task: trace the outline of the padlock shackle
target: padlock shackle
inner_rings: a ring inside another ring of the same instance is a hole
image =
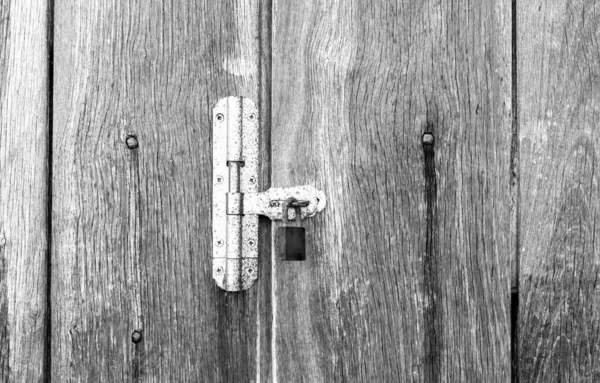
[[[298,202],[296,198],[294,197],[288,197],[282,204],[282,218],[284,225],[285,225],[289,224],[288,211],[290,207],[289,205],[292,203]],[[300,206],[296,206],[292,208],[294,208],[296,214],[295,219],[298,224],[301,225],[301,208]]]

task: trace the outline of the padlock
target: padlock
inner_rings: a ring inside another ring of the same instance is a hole
[[[301,208],[298,206],[294,207],[295,211],[295,219],[299,226],[290,226],[288,218],[288,208],[291,203],[298,202],[293,196],[284,201],[282,205],[283,213],[282,217],[283,221],[283,226],[278,228],[276,240],[276,248],[279,254],[280,260],[293,261],[303,261],[306,259],[305,242],[305,227],[299,227],[301,223]]]

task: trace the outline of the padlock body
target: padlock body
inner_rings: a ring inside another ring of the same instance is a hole
[[[284,226],[278,228],[276,239],[276,248],[281,260],[294,261],[303,261],[306,259],[305,238],[305,228],[301,227],[288,227]]]

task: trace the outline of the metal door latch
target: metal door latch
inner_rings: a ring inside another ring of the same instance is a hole
[[[250,288],[258,278],[258,215],[264,215],[273,220],[281,220],[283,215],[281,203],[292,196],[299,201],[294,207],[300,207],[301,218],[311,217],[325,208],[326,200],[324,193],[309,185],[284,188],[272,188],[263,192],[258,191],[259,178],[258,157],[259,152],[258,111],[254,103],[249,99],[242,97],[229,97],[219,100],[213,111],[213,202],[212,206],[213,230],[213,276],[218,286],[227,291],[242,291]],[[289,209],[288,219],[295,219],[295,209]]]

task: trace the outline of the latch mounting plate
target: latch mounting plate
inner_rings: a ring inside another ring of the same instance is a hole
[[[302,218],[308,218],[323,210],[326,204],[326,197],[324,193],[309,185],[281,188],[272,188],[264,192],[258,192],[259,179],[258,158],[259,148],[258,111],[252,100],[242,97],[229,97],[219,100],[213,111],[213,202],[212,206],[213,232],[213,276],[218,286],[227,291],[240,291],[249,289],[258,278],[258,215],[264,215],[273,220],[282,220],[281,203],[290,196],[300,201],[308,201],[308,205],[301,208]],[[294,219],[294,209],[290,209],[288,215],[290,219]]]

